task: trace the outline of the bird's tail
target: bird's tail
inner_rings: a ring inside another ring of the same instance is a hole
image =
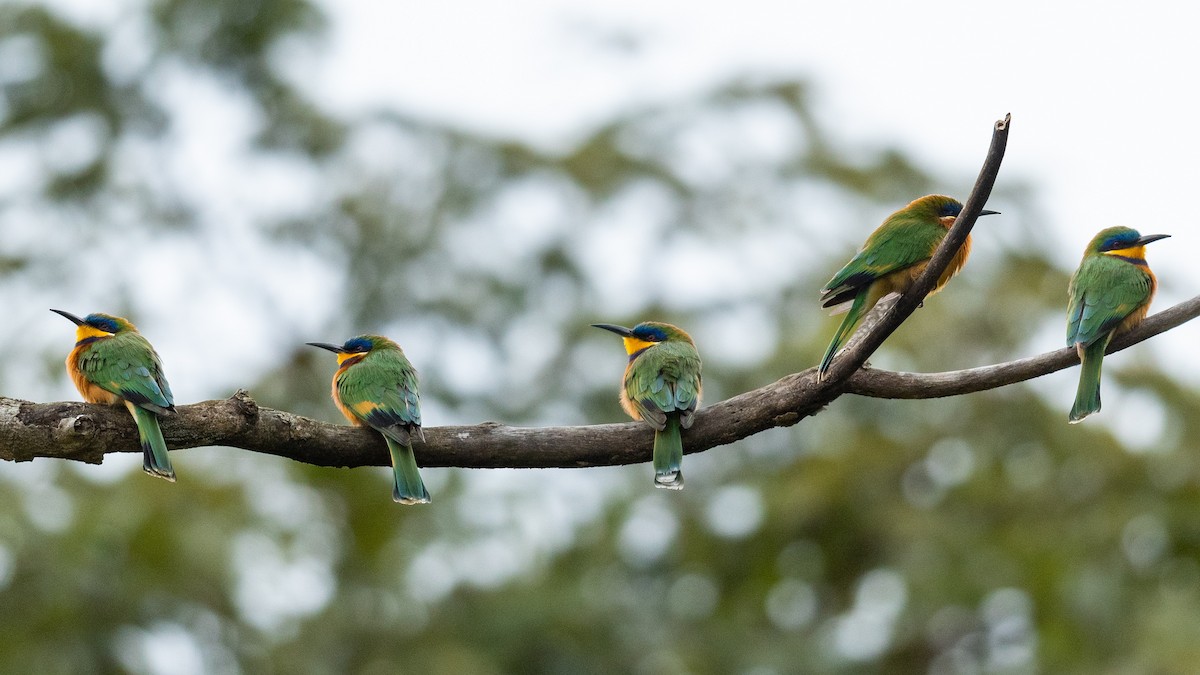
[[[1101,409],[1100,388],[1102,359],[1109,340],[1103,339],[1096,342],[1084,349],[1081,355],[1081,372],[1076,397],[1069,416],[1070,423],[1076,423],[1093,413],[1097,412]]]
[[[676,415],[672,414],[667,417],[665,428],[655,432],[653,452],[653,463],[655,471],[654,483],[656,487],[677,490],[684,488],[684,482],[681,470],[683,451],[679,420]]]
[[[393,500],[402,504],[418,504],[431,502],[430,496],[420,476],[411,444],[401,444],[386,436],[385,438],[391,457],[394,473]]]
[[[819,368],[818,379],[823,379],[830,366],[835,355],[849,336],[860,319],[869,293],[865,288],[854,298],[853,303],[836,332],[824,355]]]
[[[139,438],[144,457],[143,470],[150,475],[162,478],[171,482],[175,482],[176,476],[170,461],[167,448],[160,428],[157,415],[153,412],[128,402],[126,406],[133,416],[139,433]]]

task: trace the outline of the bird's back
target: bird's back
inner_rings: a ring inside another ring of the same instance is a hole
[[[173,395],[163,373],[160,359],[148,341],[137,332],[125,331],[76,347],[71,356],[73,364],[72,373],[78,386],[82,380],[95,387],[145,408],[159,412],[173,410]],[[112,403],[116,401],[111,399],[96,402]],[[80,387],[86,399],[89,395]],[[91,395],[96,396],[98,392],[93,391]]]
[[[937,221],[899,213],[892,216],[873,232],[857,255],[838,272],[825,286],[822,298],[823,306],[830,307],[851,300],[857,292],[882,278],[928,260],[946,235],[947,229]]]
[[[348,418],[368,425],[406,444],[409,434],[415,431],[419,434],[421,422],[417,373],[399,350],[382,350],[370,354],[361,361],[339,371],[335,377],[335,389],[338,403]]]
[[[686,426],[690,425],[690,416],[699,404],[702,389],[700,356],[694,346],[686,341],[667,341],[648,348],[629,363],[626,370],[624,393],[629,403],[635,407],[640,416],[631,414],[660,428],[665,421],[665,413],[681,412]]]

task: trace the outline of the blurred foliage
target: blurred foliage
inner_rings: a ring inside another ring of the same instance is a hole
[[[41,462],[0,469],[0,614],[0,672],[289,673],[1006,673],[1189,672],[1200,657],[1200,528],[1196,524],[1200,400],[1139,350],[1108,364],[1104,415],[1077,428],[1065,425],[1069,378],[935,402],[841,399],[816,418],[688,458],[689,489],[677,495],[652,490],[646,466],[578,471],[426,471],[434,506],[401,509],[388,501],[386,471],[320,469],[224,448],[180,452],[177,486],[124,471]],[[165,1],[130,5],[109,22],[87,23],[42,7],[0,6],[0,161],[25,173],[0,185],[0,288],[6,297],[86,297],[169,324],[182,305],[205,332],[251,331],[198,308],[236,298],[273,327],[239,353],[269,359],[252,391],[263,404],[334,420],[326,383],[334,364],[297,344],[379,330],[400,339],[422,370],[427,422],[591,423],[623,419],[615,403],[621,348],[586,325],[658,317],[690,328],[706,358],[706,399],[715,401],[814,364],[835,324],[818,312],[815,290],[886,213],[928,191],[964,195],[972,176],[940,181],[893,149],[846,146],[815,115],[802,83],[740,81],[672,106],[628,112],[557,152],[385,111],[344,119],[326,111],[284,68],[288,50],[319,48],[327,17],[303,0]],[[1005,214],[1002,228],[985,221],[968,271],[908,322],[875,358],[876,366],[941,371],[1024,355],[1033,333],[1060,329],[1066,273],[1020,243],[1044,234],[1030,188],[1005,177],[993,201]],[[212,178],[179,170],[180,146],[217,149],[235,143],[216,165],[247,191],[216,195]],[[306,324],[271,289],[310,291],[313,277],[331,298],[303,302]],[[190,138],[189,115],[222,120],[220,138]],[[58,344],[33,375],[62,378]],[[100,275],[92,263],[117,253],[128,265]],[[4,364],[1,384],[32,374]],[[155,269],[154,301],[147,296],[145,269]]]

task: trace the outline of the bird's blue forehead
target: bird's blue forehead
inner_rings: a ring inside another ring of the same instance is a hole
[[[643,324],[639,324],[631,330],[634,337],[647,342],[660,342],[665,340],[667,336],[664,330],[660,327]]]
[[[373,341],[365,337],[356,337],[348,340],[344,343],[343,348],[346,352],[354,353],[370,351],[374,346]]]
[[[1107,237],[1101,247],[1102,250],[1113,250],[1135,246],[1141,234],[1137,231],[1132,229],[1123,229],[1112,234]]]
[[[107,316],[96,314],[89,314],[84,319],[84,323],[94,328],[110,333],[115,333],[119,331],[119,326],[113,318]]]

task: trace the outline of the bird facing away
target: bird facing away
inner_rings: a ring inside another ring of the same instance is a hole
[[[81,318],[63,310],[51,309],[77,325],[75,346],[66,359],[67,370],[84,400],[90,403],[125,406],[134,418],[144,456],[144,472],[172,482],[176,480],[157,416],[175,412],[172,393],[163,372],[160,359],[151,345],[127,319],[101,313],[94,313]]]
[[[628,359],[620,395],[621,406],[633,419],[642,421],[654,428],[653,462],[656,488],[683,489],[681,467],[683,452],[681,429],[689,429],[702,394],[701,360],[692,338],[683,330],[670,324],[655,322],[643,322],[632,328],[609,324],[592,324],[622,336]]]
[[[1076,349],[1081,361],[1081,371],[1076,397],[1069,416],[1070,423],[1076,423],[1101,409],[1100,386],[1102,359],[1112,336],[1133,328],[1145,318],[1158,283],[1145,261],[1145,245],[1170,236],[1164,234],[1142,235],[1136,230],[1126,227],[1112,227],[1100,231],[1088,244],[1079,267],[1072,277],[1069,286],[1069,302],[1067,318],[1067,344]]]
[[[393,500],[403,504],[430,503],[430,496],[421,478],[412,448],[412,436],[424,441],[420,415],[417,372],[396,343],[386,337],[375,335],[362,335],[348,340],[341,346],[325,343],[306,343],[336,353],[339,366],[332,379],[332,398],[341,412],[353,425],[370,427],[383,435],[390,454],[394,473]]]
[[[883,298],[891,293],[902,293],[910,288],[925,269],[930,259],[963,208],[962,204],[951,197],[940,195],[929,195],[917,199],[889,216],[868,238],[856,256],[841,269],[822,289],[822,307],[835,307],[833,314],[847,312],[824,355],[819,368],[818,377],[823,380],[836,354],[862,318]],[[963,267],[970,253],[971,241],[969,235],[928,295],[936,293]],[[980,215],[998,214],[997,211],[983,210]]]

